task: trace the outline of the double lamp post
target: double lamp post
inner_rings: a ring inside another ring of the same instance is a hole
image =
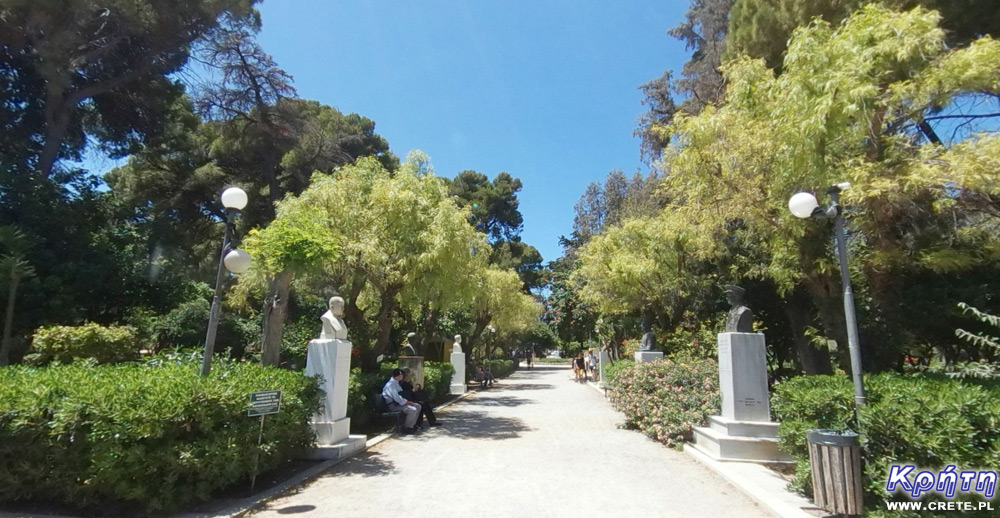
[[[207,376],[211,368],[211,363],[221,307],[221,300],[224,278],[224,268],[236,274],[245,272],[250,267],[251,259],[249,254],[245,251],[234,247],[236,243],[234,225],[236,214],[245,207],[248,201],[247,194],[241,189],[237,187],[231,187],[224,190],[221,195],[221,200],[226,212],[225,230],[217,272],[216,286],[212,300],[201,368],[201,376]]]

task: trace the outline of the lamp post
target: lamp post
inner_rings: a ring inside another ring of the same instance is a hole
[[[224,190],[221,195],[221,201],[226,210],[226,218],[224,235],[219,262],[215,289],[211,305],[201,371],[201,376],[207,376],[211,368],[211,363],[221,307],[221,300],[224,274],[223,267],[234,273],[243,273],[249,268],[251,260],[248,253],[239,249],[231,248],[234,244],[234,234],[233,225],[236,214],[246,206],[248,199],[246,193],[238,187],[231,187]]]
[[[836,245],[842,280],[845,316],[846,318],[856,411],[866,403],[863,384],[860,350],[852,287],[847,264],[846,238],[843,226],[842,208],[839,204],[839,193],[851,186],[848,182],[842,182],[828,188],[825,192],[831,197],[831,204],[827,206],[820,206],[815,196],[808,192],[799,192],[792,196],[788,203],[789,210],[797,217],[804,219],[811,217],[823,219],[833,219]]]

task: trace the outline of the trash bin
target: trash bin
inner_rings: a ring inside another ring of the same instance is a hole
[[[863,502],[860,442],[858,434],[850,430],[831,430],[816,429],[807,431],[807,435],[815,505],[831,513],[849,515],[861,515],[863,511]]]

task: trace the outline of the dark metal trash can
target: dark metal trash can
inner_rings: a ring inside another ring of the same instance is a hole
[[[815,503],[819,507],[831,513],[850,515],[861,515],[863,511],[863,503],[860,442],[858,433],[848,430],[829,430],[815,429],[807,431],[807,435]]]

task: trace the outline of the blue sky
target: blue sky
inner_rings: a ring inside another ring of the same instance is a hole
[[[682,44],[665,33],[681,21],[688,2],[519,1],[401,1],[265,0],[260,7],[264,24],[260,43],[293,78],[299,95],[375,120],[377,130],[402,159],[410,149],[420,149],[430,155],[437,175],[451,177],[468,168],[492,177],[504,170],[523,181],[519,207],[524,217],[523,240],[537,247],[547,262],[561,255],[557,237],[572,232],[573,206],[590,182],[602,180],[610,170],[620,169],[630,174],[640,167],[638,140],[631,135],[643,110],[639,86],[669,69],[679,71],[688,54]]]

